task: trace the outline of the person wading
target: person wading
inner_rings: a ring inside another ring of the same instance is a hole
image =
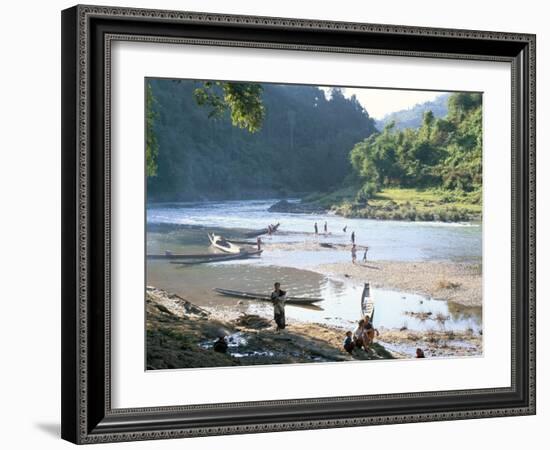
[[[367,253],[369,248],[370,247],[366,246],[365,245],[364,250],[362,261],[365,264],[367,261]]]
[[[286,324],[285,319],[285,312],[286,292],[280,288],[280,283],[277,281],[274,285],[274,290],[271,294],[271,299],[273,303],[274,307],[274,319],[276,323],[277,327],[277,333],[281,330],[285,329]]]
[[[357,248],[355,244],[353,244],[351,250],[352,263],[354,264],[356,263],[357,255]]]

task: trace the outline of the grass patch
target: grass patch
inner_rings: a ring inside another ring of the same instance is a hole
[[[366,218],[381,220],[432,221],[454,222],[479,220],[482,213],[481,196],[480,192],[468,193],[435,189],[392,188],[383,190],[377,193],[365,204],[356,203],[355,199],[356,187],[348,187],[329,194],[312,194],[303,199],[304,203],[313,203],[326,209],[330,209],[337,214],[345,217]]]

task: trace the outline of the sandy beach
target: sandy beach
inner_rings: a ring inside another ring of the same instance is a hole
[[[395,289],[406,292],[413,292],[442,300],[446,300],[466,306],[482,306],[482,280],[480,264],[451,262],[414,262],[392,261],[372,261],[372,262],[352,264],[351,262],[320,265],[312,269],[327,276],[350,279],[367,280],[374,286]]]

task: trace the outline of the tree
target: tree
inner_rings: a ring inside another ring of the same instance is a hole
[[[193,95],[200,106],[210,106],[211,110],[208,117],[220,117],[229,109],[233,125],[247,130],[252,133],[257,132],[261,127],[265,114],[265,110],[261,100],[262,89],[262,85],[251,83],[215,82],[203,82],[203,87],[196,88]]]
[[[262,89],[261,85],[250,83],[212,82],[203,82],[201,87],[197,87],[193,92],[193,96],[198,105],[212,107],[208,117],[220,117],[229,110],[233,125],[247,130],[252,133],[260,131],[265,114],[265,110],[261,100]],[[157,176],[157,158],[159,149],[155,129],[155,122],[158,117],[156,101],[150,82],[146,88],[146,172],[148,177]],[[172,80],[179,84],[185,80]]]
[[[482,177],[482,121],[481,94],[457,93],[448,97],[448,115],[444,118],[436,119],[430,110],[425,113],[420,128],[399,130],[395,128],[395,124],[391,121],[382,131],[355,145],[350,153],[351,164],[362,185],[357,194],[358,201],[373,195],[373,188],[379,189],[391,186],[414,187],[437,187],[468,192],[481,189]]]
[[[148,198],[153,201],[197,200],[201,198],[222,199],[278,195],[293,195],[317,191],[327,192],[340,187],[346,177],[353,173],[348,154],[355,143],[361,141],[375,132],[374,122],[365,110],[348,98],[333,100],[327,97],[322,89],[312,86],[262,84],[261,101],[265,114],[261,128],[252,134],[248,129],[235,126],[229,108],[212,117],[212,107],[207,104],[199,107],[194,94],[196,90],[204,88],[204,82],[191,80],[174,81],[165,79],[151,79],[150,83],[157,100],[155,109],[158,113],[154,128],[158,141],[157,177],[148,177]],[[218,96],[224,93],[219,86],[212,86]]]

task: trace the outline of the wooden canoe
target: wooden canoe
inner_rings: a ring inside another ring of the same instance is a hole
[[[364,286],[361,299],[361,307],[362,317],[364,318],[368,316],[371,322],[373,322],[374,310],[374,302],[370,295],[370,284],[365,282]]]
[[[167,260],[190,259],[208,259],[223,256],[227,256],[227,253],[213,253],[191,254],[186,254],[166,252],[165,254],[148,254],[146,259],[161,260]]]
[[[240,291],[224,289],[220,288],[214,288],[213,290],[218,293],[222,295],[238,298],[253,300],[267,301],[271,302],[271,298],[270,295],[264,294],[252,293]],[[309,305],[323,301],[323,298],[313,298],[291,297],[287,297],[285,304],[305,305]]]
[[[171,264],[189,265],[210,263],[228,261],[234,260],[247,259],[256,256],[260,256],[263,250],[248,252],[243,252],[236,254],[231,254],[211,255],[210,257],[206,258],[201,257],[197,258],[183,258],[176,260],[170,261]]]
[[[224,252],[233,254],[237,254],[242,252],[241,247],[238,246],[228,241],[221,236],[212,233],[208,233],[209,240],[214,247]]]
[[[246,233],[245,234],[246,237],[251,238],[259,236],[264,234],[268,234],[268,228],[263,228],[265,229],[262,229]],[[272,233],[276,232],[280,225],[280,223],[278,223],[274,225],[273,224],[271,229]]]

